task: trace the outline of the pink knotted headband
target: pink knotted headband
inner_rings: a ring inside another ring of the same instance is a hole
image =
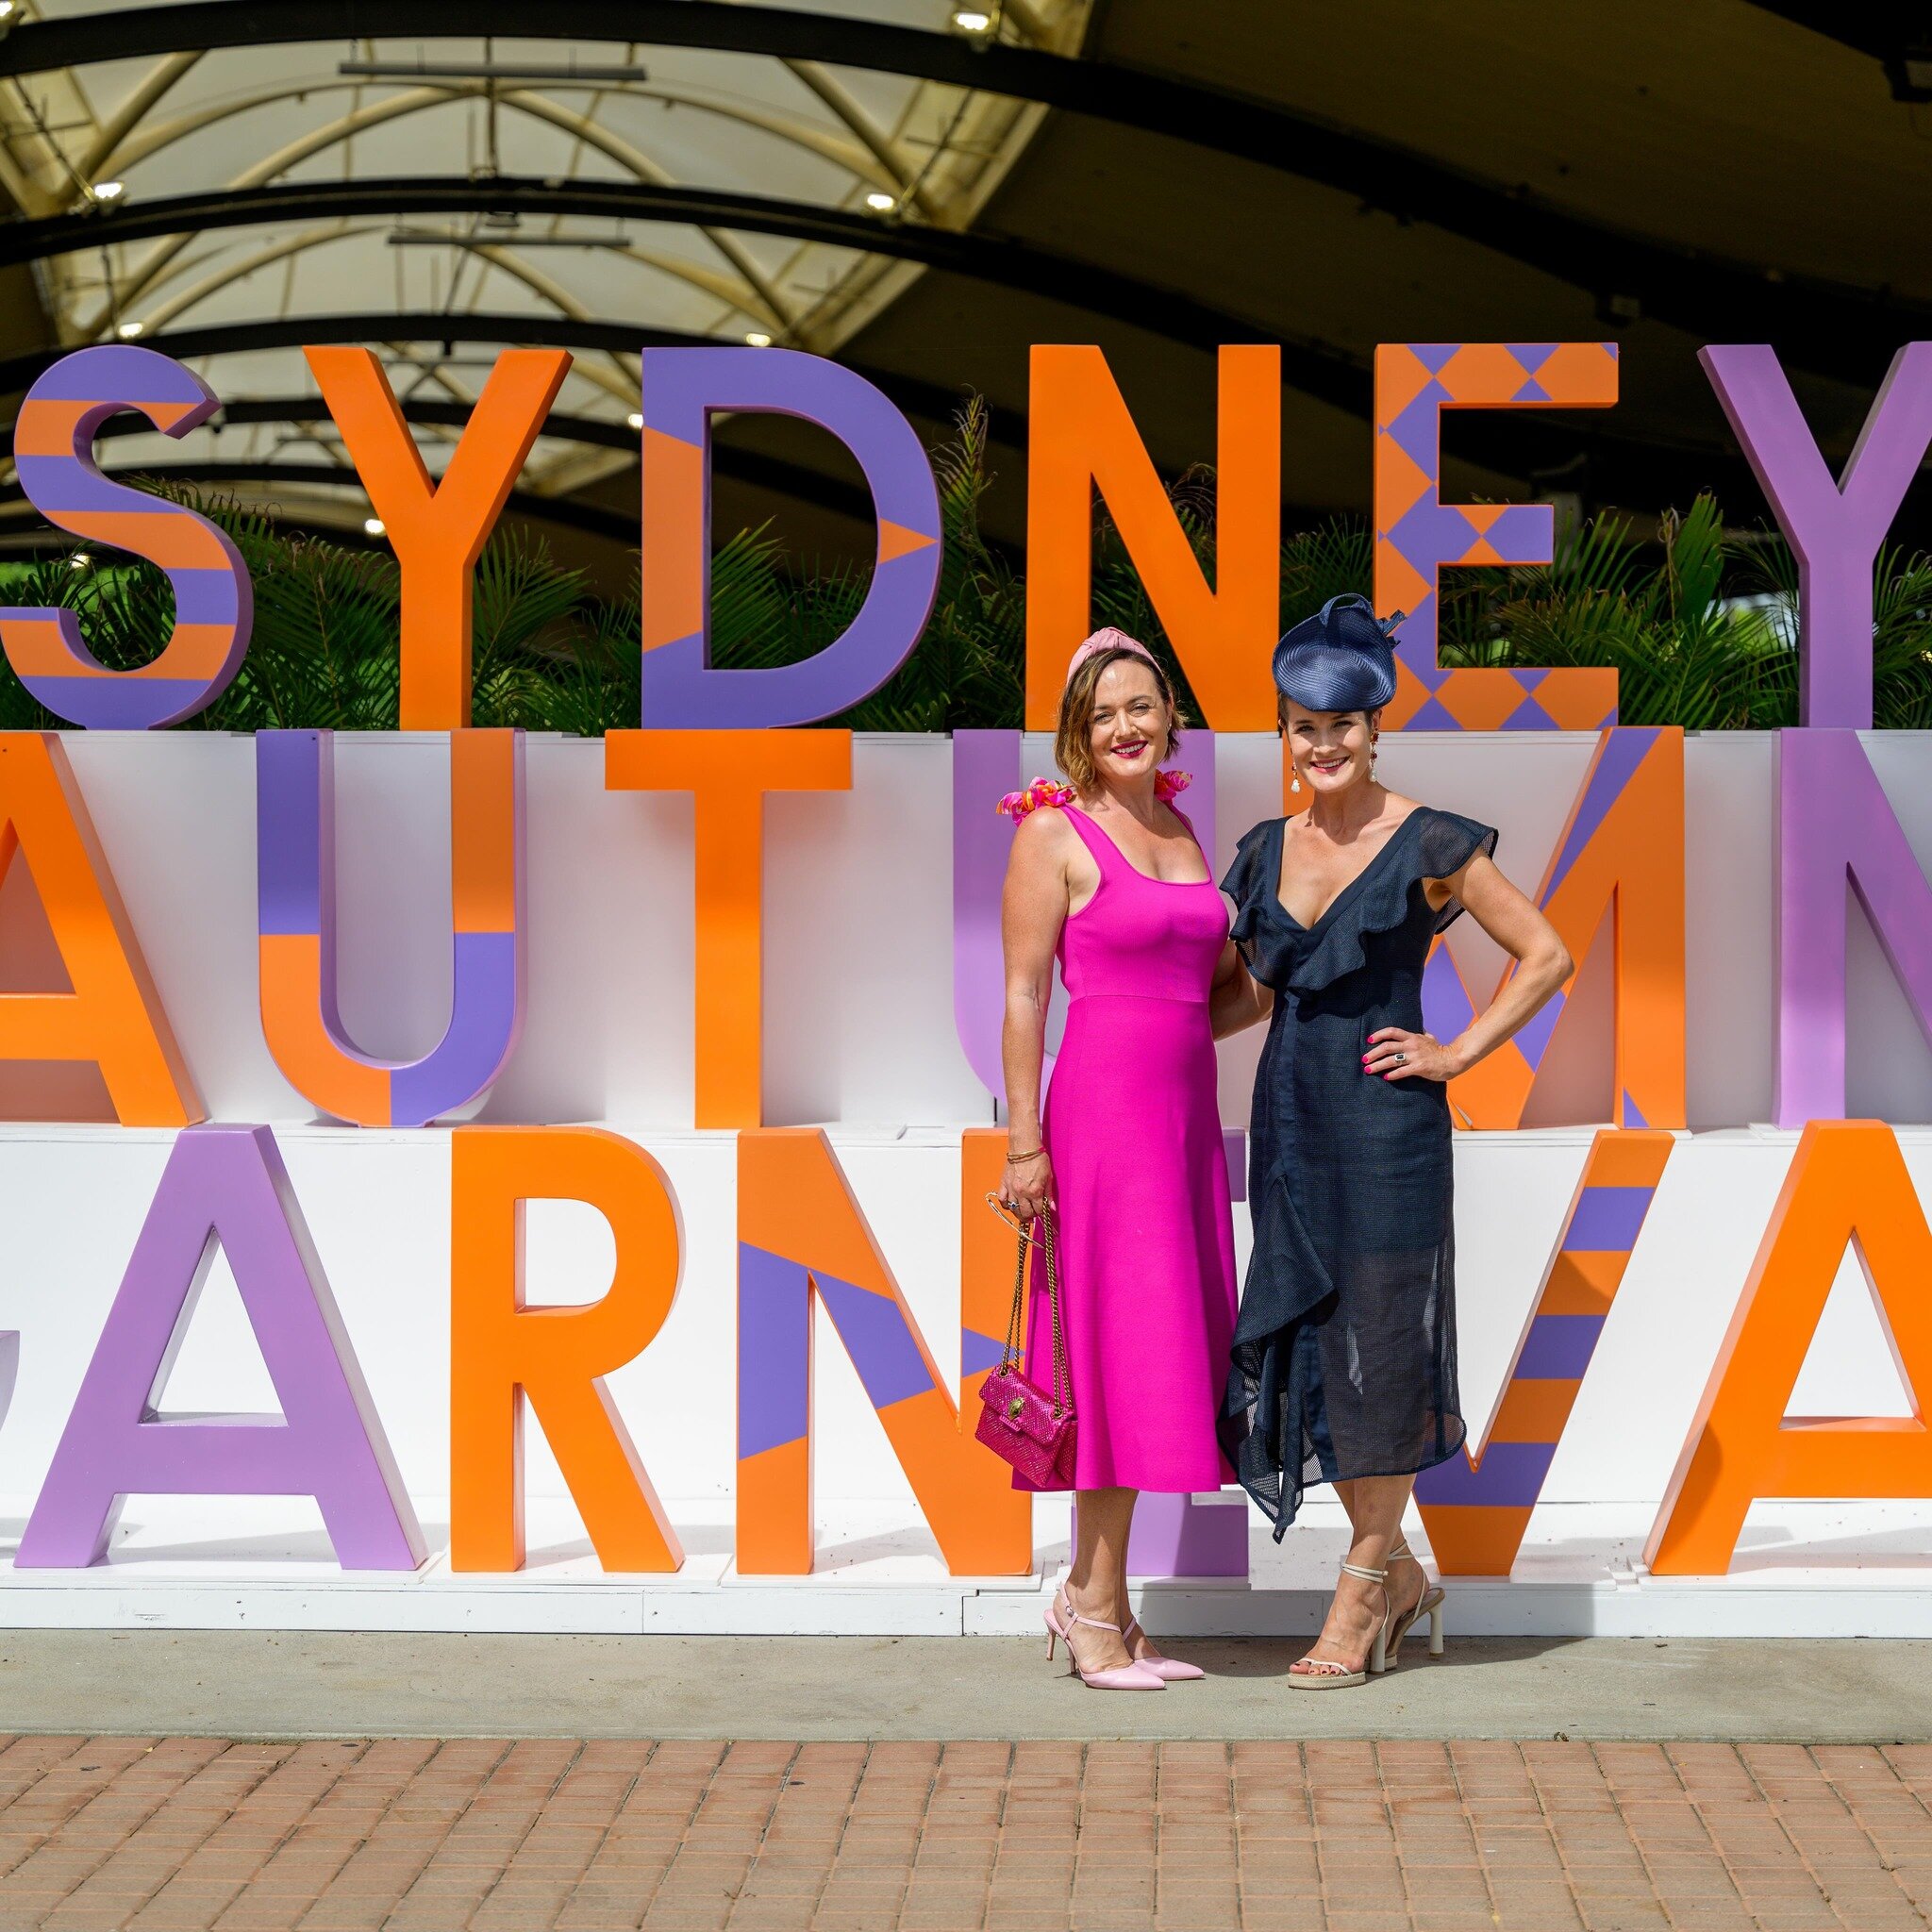
[[[1068,684],[1082,663],[1094,655],[1108,651],[1123,650],[1141,655],[1158,670],[1158,662],[1149,649],[1141,642],[1115,627],[1108,626],[1094,632],[1076,648],[1069,662],[1066,676]]]

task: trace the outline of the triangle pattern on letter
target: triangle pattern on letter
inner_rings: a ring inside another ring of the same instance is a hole
[[[878,532],[877,563],[882,564],[932,546],[937,540],[933,537],[908,528],[886,519],[880,519]]]

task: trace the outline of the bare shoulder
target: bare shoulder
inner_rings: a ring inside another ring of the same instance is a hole
[[[1056,879],[1065,883],[1076,867],[1080,850],[1078,838],[1059,809],[1048,808],[1032,810],[1015,825],[1009,853],[1008,879],[1041,884]]]
[[[1013,849],[1016,854],[1024,854],[1031,858],[1049,858],[1065,853],[1078,839],[1060,809],[1044,807],[1031,811],[1017,824],[1013,836]]]

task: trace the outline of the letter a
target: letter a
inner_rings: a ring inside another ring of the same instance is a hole
[[[1759,1498],[1924,1498],[1932,1495],[1932,1439],[1920,1406],[1932,1379],[1932,1237],[1891,1128],[1878,1122],[1818,1122],[1806,1127],[1645,1552],[1650,1570],[1658,1574],[1722,1574],[1728,1569],[1750,1504]],[[1791,1418],[1786,1408],[1848,1242],[1854,1242],[1876,1304],[1887,1322],[1901,1379],[1914,1393],[1911,1417]]]
[[[179,1134],[15,1557],[16,1568],[84,1567],[100,1559],[126,1494],[313,1495],[341,1563],[350,1569],[413,1570],[424,1560],[422,1537],[275,1142],[266,1126],[211,1125]],[[219,1245],[225,1250],[282,1408],[282,1416],[161,1417],[153,1408]]]
[[[18,853],[28,864],[73,991],[0,992],[0,1060],[72,1060],[97,1064],[121,1124],[179,1127],[203,1119],[202,1104],[172,1032],[63,747],[53,734],[0,732],[0,883]]]

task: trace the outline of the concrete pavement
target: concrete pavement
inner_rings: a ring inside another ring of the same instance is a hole
[[[1453,1640],[1434,1663],[1412,1642],[1399,1670],[1365,1687],[1318,1695],[1290,1690],[1283,1676],[1304,1641],[1221,1640],[1172,1644],[1210,1671],[1208,1680],[1138,1696],[1088,1691],[1046,1662],[1042,1641],[1020,1640],[20,1630],[0,1632],[0,1730],[33,1733],[130,1733],[284,1739],[373,1736],[840,1740],[1086,1739],[1435,1739],[1709,1740],[1882,1743],[1932,1741],[1932,1643],[1869,1641]]]

